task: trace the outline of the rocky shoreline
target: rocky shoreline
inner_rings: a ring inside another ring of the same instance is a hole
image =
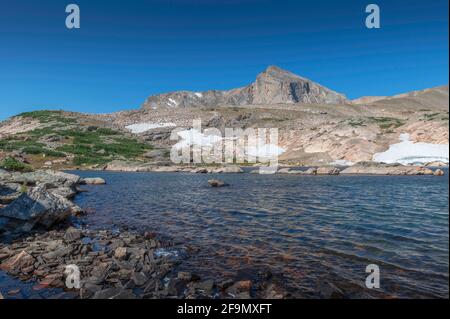
[[[271,272],[259,273],[259,280],[243,280],[235,281],[228,279],[219,280],[203,279],[191,272],[177,271],[177,266],[194,251],[191,247],[161,241],[151,233],[139,234],[126,231],[120,232],[89,230],[70,227],[66,230],[56,230],[40,233],[6,244],[0,244],[0,269],[21,280],[36,282],[36,289],[61,288],[76,292],[81,299],[138,299],[181,298],[193,299],[206,298],[284,298],[288,296],[281,288],[273,283]],[[80,272],[80,289],[67,289],[67,265],[76,265]]]
[[[295,166],[288,166],[280,165],[275,174],[310,175],[400,175],[429,175],[442,176],[446,173],[441,169],[448,166],[441,162],[435,162],[421,166],[413,165],[389,164],[374,162],[360,162],[351,166],[345,167],[339,167],[331,165],[310,167],[305,169],[301,169]],[[147,163],[120,161],[113,161],[100,169],[104,171],[123,172],[145,172],[168,173],[179,173],[212,174],[245,173],[241,166],[237,165],[214,166],[166,165],[156,165],[151,163]],[[264,166],[254,165],[252,170],[248,173],[255,174],[260,174],[259,168]]]
[[[75,298],[88,299],[186,298],[190,299],[205,298],[284,298],[289,295],[278,285],[273,282],[270,271],[264,271],[255,278],[242,280],[201,278],[193,272],[177,271],[178,266],[196,250],[191,247],[158,239],[156,234],[148,232],[143,234],[127,231],[95,230],[72,227],[71,219],[83,214],[82,209],[70,201],[80,190],[77,186],[85,184],[99,185],[106,182],[100,178],[87,178],[83,179],[76,175],[48,170],[25,173],[0,171],[0,199],[1,203],[0,216],[0,270],[22,281],[34,283],[33,290],[59,288],[74,293]],[[68,287],[67,282],[69,274],[66,268],[71,265],[75,265],[79,271],[80,282],[78,287]],[[0,286],[0,294],[8,295]]]

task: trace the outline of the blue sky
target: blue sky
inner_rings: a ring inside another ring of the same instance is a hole
[[[25,111],[45,108],[99,113],[138,108],[148,95],[184,89],[196,91],[211,89],[228,89],[248,84],[269,65],[276,65],[318,82],[351,98],[367,95],[389,95],[448,83],[448,0],[396,0],[347,1],[325,0],[306,1],[232,0],[139,0],[121,1],[89,0],[0,0],[0,119]],[[65,6],[70,3],[79,4],[81,11],[81,30],[68,30],[65,26]],[[373,2],[381,7],[381,29],[365,29],[365,6]]]

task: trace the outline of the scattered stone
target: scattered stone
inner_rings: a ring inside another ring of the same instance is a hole
[[[139,287],[145,285],[148,280],[147,276],[142,272],[134,272],[132,276],[132,279],[135,285]]]
[[[68,228],[64,236],[64,240],[67,242],[71,242],[80,240],[81,238],[81,231],[73,227],[69,227],[71,228]]]
[[[187,281],[191,281],[192,279],[192,274],[189,272],[178,272],[177,278],[181,280]]]
[[[114,253],[114,257],[120,260],[124,260],[128,258],[129,253],[126,247],[117,247]]]
[[[6,294],[10,295],[14,295],[18,294],[21,290],[22,289],[15,289],[8,291],[8,293]]]

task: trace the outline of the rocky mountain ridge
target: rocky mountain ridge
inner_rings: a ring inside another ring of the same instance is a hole
[[[236,106],[271,104],[345,104],[349,102],[343,94],[338,93],[308,79],[299,76],[275,66],[269,66],[266,70],[258,75],[255,81],[247,86],[226,91],[212,90],[203,92],[180,91],[169,93],[155,95],[148,98],[143,105],[144,109],[174,108],[197,107]]]

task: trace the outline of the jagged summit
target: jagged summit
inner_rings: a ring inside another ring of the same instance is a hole
[[[329,89],[317,83],[275,66],[269,66],[266,70],[258,75],[255,81],[246,87],[223,91],[213,90],[202,92],[180,91],[152,96],[147,99],[142,107],[146,108],[191,107],[205,107],[228,106],[252,105],[293,104],[297,103],[306,104],[344,104],[349,102],[345,96]]]

